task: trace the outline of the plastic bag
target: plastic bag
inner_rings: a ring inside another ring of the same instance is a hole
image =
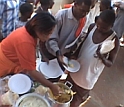
[[[115,46],[115,40],[108,40],[104,42],[103,43],[101,46],[100,52],[101,54],[105,54],[111,51]]]

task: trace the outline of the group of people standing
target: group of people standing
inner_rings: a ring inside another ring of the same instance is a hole
[[[70,59],[74,58],[80,63],[81,67],[79,71],[74,73],[69,72],[66,80],[73,84],[72,90],[77,93],[75,94],[71,102],[70,107],[78,107],[81,103],[85,102],[89,95],[90,90],[92,90],[99,77],[103,70],[105,66],[110,67],[114,62],[116,58],[119,48],[119,43],[118,33],[113,30],[113,26],[115,23],[116,18],[116,14],[114,10],[111,5],[111,0],[101,0],[99,4],[97,0],[76,0],[72,1],[73,5],[69,8],[59,10],[54,17],[48,10],[54,5],[54,0],[45,0],[45,6],[43,6],[44,0],[40,0],[41,6],[37,10],[35,15],[29,20],[27,19],[31,17],[33,10],[32,6],[25,4],[25,3],[20,6],[21,17],[18,19],[23,22],[27,22],[21,25],[22,27],[18,26],[18,28],[10,33],[10,31],[5,37],[2,29],[1,35],[2,34],[1,38],[4,38],[0,44],[0,78],[7,75],[14,74],[22,72],[29,75],[34,79],[38,81],[45,86],[50,88],[54,95],[58,95],[60,91],[58,86],[54,84],[49,80],[45,79],[44,75],[36,70],[36,49],[37,41],[41,40],[40,41],[40,50],[43,62],[45,62],[49,64],[51,60],[56,59],[58,64],[64,73],[65,69],[63,65],[67,66],[63,60],[64,55]],[[110,51],[104,54],[100,53],[101,45],[108,40],[114,40],[114,48]],[[56,83],[59,80],[62,74],[61,73],[58,77],[52,78],[52,82],[55,78]],[[65,47],[76,40],[76,42],[71,46],[67,48]],[[99,8],[100,12],[96,12],[96,8]],[[4,13],[0,13],[0,17],[1,19]],[[8,23],[5,27],[9,26],[12,27]],[[28,14],[24,13],[28,10]],[[26,20],[24,17],[21,16],[26,16]],[[51,73],[55,71],[50,71]],[[95,53],[97,56],[96,58]],[[12,30],[12,28],[9,29]]]

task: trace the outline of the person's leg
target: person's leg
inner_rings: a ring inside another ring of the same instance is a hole
[[[75,84],[71,77],[68,75],[67,79],[65,80],[68,81],[73,84],[72,90],[77,93],[73,96],[73,99],[70,104],[70,107],[79,107],[80,104],[86,101],[86,100],[89,96],[89,94],[90,90],[84,89]]]

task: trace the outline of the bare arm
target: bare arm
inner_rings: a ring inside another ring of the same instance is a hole
[[[55,16],[55,17],[57,21],[57,23],[52,34],[51,34],[50,38],[46,43],[47,50],[53,55],[56,56],[56,52],[61,49],[59,47],[58,45],[58,42],[60,38],[59,36],[59,32],[61,32],[62,23],[64,22],[62,22],[63,20],[60,12],[58,12]]]
[[[49,81],[46,79],[45,78],[42,73],[35,70],[36,69],[36,65],[35,63],[36,59],[35,54],[35,46],[32,44],[28,43],[25,43],[21,44],[17,44],[16,46],[16,50],[15,48],[16,52],[17,56],[18,56],[19,62],[21,66],[21,68],[26,69],[26,72],[24,70],[24,73],[26,73],[29,75],[34,79],[39,82],[43,85],[50,88],[52,91],[54,95],[58,95],[59,91],[58,92],[58,88],[57,86],[53,84]],[[26,51],[21,51],[24,50]],[[30,51],[30,55],[29,53]]]
[[[41,83],[43,85],[50,88],[53,93],[55,96],[59,95],[59,89],[57,85],[55,85],[51,82],[46,79],[43,75],[43,74],[35,70],[33,71],[27,71],[28,76],[29,75],[37,81]]]

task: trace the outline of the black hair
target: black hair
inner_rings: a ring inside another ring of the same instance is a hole
[[[80,5],[80,4],[84,3],[86,5],[91,6],[92,2],[92,0],[74,0],[74,2]]]
[[[20,7],[19,9],[22,16],[23,15],[24,15],[28,13],[29,12],[33,12],[33,5],[32,5],[29,3],[23,3]]]
[[[40,4],[43,5],[48,5],[49,4],[51,0],[40,0]]]
[[[101,4],[102,4],[107,7],[105,8],[108,9],[112,10],[113,8],[111,5],[111,0],[101,0]]]
[[[102,12],[101,13],[98,17],[97,19],[100,18],[106,23],[110,25],[113,25],[115,20],[116,16],[113,10],[105,10]]]
[[[48,35],[50,34],[52,30],[55,26],[56,24],[56,20],[55,19],[50,13],[42,11],[42,12],[36,14],[32,19],[27,22],[25,26],[27,31],[28,31],[29,34],[35,38],[37,37],[36,32],[43,33],[47,36]]]

